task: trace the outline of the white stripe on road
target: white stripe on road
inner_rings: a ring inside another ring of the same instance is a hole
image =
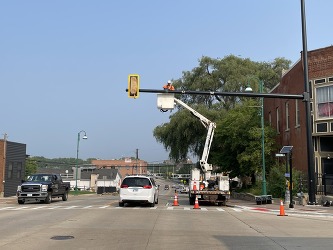
[[[225,210],[221,208],[215,208],[219,211],[224,212]]]
[[[65,209],[70,209],[78,207],[76,206],[71,206],[64,208]]]
[[[35,210],[45,208],[43,207],[33,207],[35,208],[31,208]]]

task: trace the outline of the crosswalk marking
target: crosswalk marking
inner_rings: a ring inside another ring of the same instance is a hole
[[[90,210],[97,209],[128,209],[126,210],[132,209],[136,210],[147,209],[156,210],[165,209],[169,211],[194,211],[191,206],[156,206],[152,207],[134,206],[126,206],[122,207],[109,205],[100,206],[102,205],[89,205],[81,206],[77,205],[69,206],[57,206],[47,205],[44,205],[40,206],[24,206],[8,207],[4,207],[0,208],[0,211],[4,211],[4,210],[8,211],[29,210],[60,210],[65,209],[63,210],[80,209]],[[213,211],[226,212],[227,210],[237,212],[242,212],[247,210],[247,209],[240,207],[231,207],[227,208],[213,207],[199,207],[201,208],[197,210],[205,212],[209,211],[209,212]]]
[[[40,207],[36,207],[32,208],[32,209],[36,210],[44,208],[42,206]]]

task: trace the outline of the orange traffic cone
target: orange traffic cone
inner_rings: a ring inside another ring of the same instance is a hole
[[[173,201],[173,206],[179,206],[178,201],[178,196],[177,191],[175,191],[174,202]]]
[[[196,182],[194,181],[193,187],[193,191],[197,191]]]
[[[196,194],[195,203],[193,209],[200,209],[198,199]]]
[[[281,199],[280,204],[280,214],[277,216],[288,216],[285,214],[283,202]]]

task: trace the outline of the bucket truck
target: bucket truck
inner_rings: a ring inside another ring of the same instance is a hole
[[[196,111],[180,100],[176,98],[174,98],[174,94],[170,93],[163,94],[158,94],[158,98],[157,105],[159,109],[163,111],[172,110],[176,103],[180,105],[191,112],[194,116],[198,118],[202,124],[207,130],[207,134],[205,143],[202,155],[200,161],[199,160],[200,169],[196,168],[192,169],[191,171],[189,187],[189,201],[191,205],[194,205],[196,196],[198,196],[198,200],[213,203],[219,205],[226,205],[227,200],[230,198],[229,176],[221,173],[216,174],[212,174],[212,165],[207,162],[216,126],[216,124],[205,117]]]

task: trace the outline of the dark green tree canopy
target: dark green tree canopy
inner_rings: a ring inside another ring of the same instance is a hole
[[[232,170],[235,175],[242,173],[247,174],[258,169],[260,162],[260,122],[259,109],[240,108],[250,104],[254,106],[259,106],[259,99],[247,100],[249,98],[242,98],[235,96],[219,96],[189,95],[185,94],[175,96],[212,121],[217,123],[216,134],[212,144],[210,161],[225,170]],[[199,61],[199,65],[190,71],[184,71],[181,78],[174,80],[174,85],[177,90],[206,91],[217,92],[243,92],[249,84],[255,92],[259,92],[259,81],[263,81],[265,93],[279,83],[283,71],[289,68],[291,61],[281,58],[277,58],[272,62],[256,62],[231,55],[220,59],[215,59],[208,57],[202,57]],[[166,150],[170,151],[169,158],[178,161],[184,160],[190,155],[201,157],[207,133],[204,127],[199,120],[181,107],[178,107],[170,117],[170,121],[155,128],[153,134],[157,141],[163,144]],[[266,125],[265,132],[265,139],[267,156],[274,145],[272,138],[274,134]]]

